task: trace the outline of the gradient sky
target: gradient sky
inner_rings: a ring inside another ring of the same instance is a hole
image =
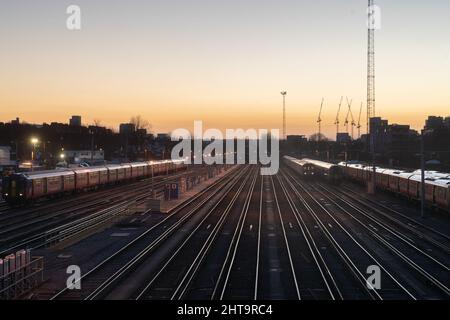
[[[353,97],[355,118],[366,95],[366,0],[360,0],[111,0],[0,0],[0,121],[8,121],[17,116],[28,122],[66,122],[71,114],[80,114],[87,125],[97,118],[106,126],[117,127],[120,122],[127,122],[132,115],[140,114],[151,122],[155,132],[169,131],[180,127],[191,128],[194,120],[203,120],[206,127],[227,128],[281,128],[281,90],[287,90],[288,134],[310,134],[317,130],[316,120],[322,96],[326,98],[323,116],[323,130],[330,138],[335,136],[334,120],[341,95]],[[410,124],[415,128],[422,127],[427,114],[450,116],[450,36],[450,0],[378,0],[382,15],[382,29],[376,32],[377,114],[393,122]],[[80,5],[82,12],[82,31],[66,30],[66,7],[71,4]],[[345,116],[342,112],[341,124]]]

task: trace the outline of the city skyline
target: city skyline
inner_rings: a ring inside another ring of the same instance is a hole
[[[6,122],[17,117],[31,123],[66,122],[72,114],[80,114],[88,124],[99,118],[104,126],[117,128],[120,123],[127,122],[133,115],[140,114],[151,123],[153,132],[170,132],[177,128],[191,128],[194,120],[202,120],[207,128],[282,128],[282,102],[279,90],[286,90],[287,134],[312,134],[318,130],[316,121],[321,99],[325,97],[322,130],[332,140],[335,136],[334,120],[341,95],[354,99],[353,113],[357,116],[361,100],[365,105],[366,83],[366,1],[352,1],[337,4],[332,1],[280,1],[248,2],[175,1],[168,4],[161,1],[94,2],[78,1],[82,14],[82,31],[68,31],[65,27],[67,1],[42,1],[39,6],[29,6],[27,1],[18,1],[1,4],[0,31],[9,49],[1,52],[2,74],[0,82],[0,121]],[[388,119],[390,123],[409,124],[417,130],[423,126],[428,115],[448,116],[449,94],[445,75],[450,72],[450,44],[442,40],[444,31],[450,28],[446,15],[450,9],[450,4],[439,1],[424,3],[417,1],[390,2],[378,0],[382,15],[381,29],[376,32],[377,116]],[[341,132],[346,114],[341,113]]]

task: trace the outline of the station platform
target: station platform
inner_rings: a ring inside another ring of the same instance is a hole
[[[163,214],[168,214],[176,208],[196,195],[228,174],[236,170],[237,166],[233,166],[219,173],[215,176],[209,179],[202,181],[197,185],[196,184],[193,188],[182,193],[178,199],[170,200],[164,201],[166,200],[161,200],[161,208],[160,212]]]

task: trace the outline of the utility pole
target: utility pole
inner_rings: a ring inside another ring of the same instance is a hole
[[[280,92],[283,98],[283,131],[283,139],[286,140],[286,113],[285,98],[287,94],[287,91],[282,91]]]
[[[425,159],[424,140],[424,130],[422,130],[421,133],[421,217],[424,218],[425,214]]]
[[[152,197],[154,199],[156,199],[156,194],[154,180],[154,165],[152,161],[151,164],[151,181]]]
[[[90,131],[91,135],[91,165],[93,165],[94,153],[94,130],[92,130]]]

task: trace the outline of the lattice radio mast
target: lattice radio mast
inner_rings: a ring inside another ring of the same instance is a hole
[[[368,0],[368,48],[367,71],[367,133],[371,132],[370,131],[370,118],[375,117],[375,66],[375,26],[376,22],[375,19],[375,15],[374,0]]]

